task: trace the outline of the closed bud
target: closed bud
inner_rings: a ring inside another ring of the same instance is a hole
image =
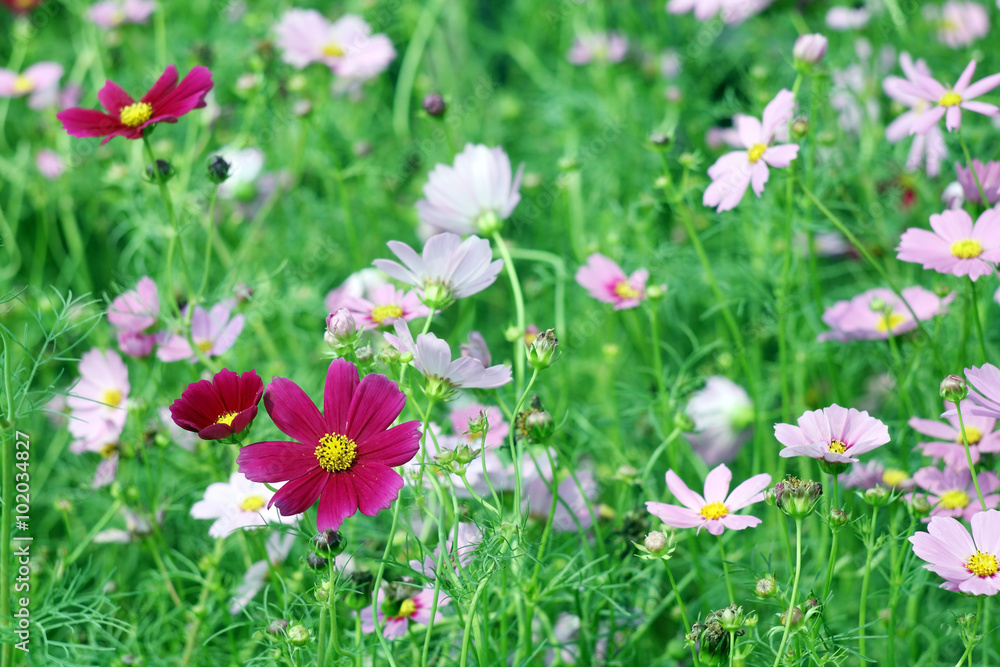
[[[544,443],[551,437],[555,429],[555,424],[550,414],[543,410],[539,411],[533,411],[528,414],[525,420],[525,427],[531,441],[535,443]]]
[[[540,370],[546,369],[554,363],[562,353],[558,348],[558,340],[555,335],[554,330],[551,328],[537,335],[528,350],[528,359],[533,368]]]
[[[279,636],[285,633],[289,626],[289,622],[285,619],[277,619],[269,624],[267,628],[267,633],[273,636]]]
[[[356,349],[355,354],[360,364],[366,364],[372,361],[374,354],[372,347],[368,345]]]
[[[400,362],[401,360],[399,351],[395,348],[391,346],[386,346],[379,354],[379,360],[384,364],[388,366],[392,366]]]
[[[330,581],[326,580],[321,583],[321,585],[314,590],[314,596],[317,602],[326,602],[329,598],[331,585]]]
[[[787,515],[794,518],[803,518],[813,511],[822,492],[822,484],[808,480],[802,480],[790,475],[774,486],[774,501],[777,507]]]
[[[649,141],[654,147],[661,148],[669,147],[671,140],[669,136],[661,132],[655,131],[649,135]]]
[[[830,510],[828,519],[831,527],[838,528],[842,527],[848,523],[850,516],[841,509],[834,508]]]
[[[351,313],[345,308],[340,308],[334,313],[330,313],[326,321],[328,334],[327,341],[329,343],[331,337],[335,343],[334,347],[346,345],[348,346],[355,342],[357,335],[357,325]]]
[[[303,646],[309,641],[310,635],[309,630],[304,626],[300,624],[296,624],[288,629],[287,634],[289,641],[294,645],[299,646]]]
[[[666,535],[659,531],[653,531],[646,536],[643,545],[649,551],[651,555],[657,556],[661,555],[669,547],[669,541]]]
[[[968,387],[965,381],[961,376],[955,375],[949,375],[941,381],[939,393],[941,397],[950,402],[957,404],[962,400],[966,398],[968,394]]]
[[[807,136],[809,131],[809,124],[807,119],[803,116],[799,116],[792,122],[790,130],[793,138],[799,140]]]
[[[795,627],[802,623],[803,617],[802,610],[797,605],[791,609],[790,623],[790,627]],[[788,609],[780,614],[780,624],[783,626],[789,623],[787,616]]]
[[[225,160],[222,156],[218,155],[210,156],[207,166],[208,177],[211,182],[216,184],[220,184],[226,181],[229,177],[231,164]]]
[[[922,518],[928,516],[932,508],[930,503],[925,496],[915,495],[909,504],[909,508],[916,518]]]
[[[889,490],[879,485],[865,491],[864,496],[865,502],[874,507],[878,507],[884,505],[890,500],[891,494]]]
[[[147,164],[146,169],[146,176],[149,182],[156,184],[161,183],[165,183],[172,179],[175,174],[175,170],[169,161],[158,158],[155,162],[155,169],[153,164]]]
[[[776,578],[772,573],[756,580],[754,592],[756,596],[762,599],[767,599],[775,597],[778,592],[778,586]]]
[[[432,117],[439,118],[445,114],[447,106],[442,96],[438,93],[432,93],[427,95],[423,98],[422,105],[425,112]]]
[[[469,418],[467,422],[468,434],[471,437],[480,438],[488,431],[489,425],[486,410],[481,410],[478,414]]]
[[[313,552],[310,552],[307,557],[306,561],[308,566],[312,569],[317,571],[326,569],[328,565],[328,560]]]
[[[316,535],[313,539],[313,548],[316,554],[324,558],[335,558],[342,553],[346,545],[346,541],[338,531],[332,529],[328,529]]]
[[[822,61],[826,53],[828,44],[827,38],[820,34],[807,34],[801,36],[797,39],[793,48],[793,55],[798,66],[809,66],[817,64]]]
[[[678,158],[678,163],[683,167],[690,170],[696,170],[702,161],[698,154],[689,152],[684,152]]]

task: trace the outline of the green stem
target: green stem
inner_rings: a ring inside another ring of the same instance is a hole
[[[206,614],[205,606],[212,589],[218,570],[218,566],[224,551],[224,539],[216,539],[209,572],[201,591],[198,603],[195,609],[196,616],[193,626],[187,630],[187,640],[183,654],[181,664],[185,665],[189,664],[197,642],[200,628]]]
[[[875,535],[878,506],[872,506],[872,520],[866,542],[866,561],[864,570],[860,597],[858,626],[859,636],[859,664],[864,665],[867,657],[866,648],[866,628],[867,598],[871,574],[871,565],[875,550]]]
[[[176,245],[180,256],[184,279],[188,294],[193,293],[186,257],[183,250],[183,245],[180,240],[180,229],[165,177],[161,174],[148,136],[144,133],[142,137],[145,149],[150,162],[153,173],[159,187],[160,194],[167,211],[172,230],[172,234],[168,245],[167,262],[167,283],[172,296],[174,293],[172,259]]]
[[[471,602],[467,616],[463,635],[459,667],[466,667],[470,642],[472,635],[472,624],[476,616],[476,611],[479,598],[489,582],[490,577],[484,577],[477,587]]]
[[[722,536],[720,535],[717,540],[725,580],[730,604],[735,604],[735,599],[734,590],[732,585],[727,561],[722,542]]]
[[[515,303],[515,307],[517,320],[516,324],[519,334],[518,338],[514,342],[514,349],[513,353],[516,375],[516,382],[515,389],[519,391],[524,381],[526,359],[525,355],[523,337],[526,326],[523,296],[521,286],[515,266],[505,242],[498,232],[494,232],[492,237],[503,260],[510,281]]]
[[[796,518],[796,559],[792,593],[785,614],[785,619],[784,628],[781,641],[772,667],[777,667],[782,661],[787,643],[795,605],[795,599],[797,595],[801,571],[801,555],[802,551],[801,542],[801,534],[802,518]]]
[[[989,206],[989,204],[979,178],[978,174],[975,169],[963,135],[960,129],[956,133],[958,137],[967,163],[967,167],[970,171],[972,175],[981,199],[980,200],[981,205],[985,208]]]
[[[686,607],[681,596],[667,559],[663,557],[662,561],[666,569],[669,582],[670,582],[685,629],[685,636],[689,635],[691,631],[691,626],[687,614]],[[693,661],[696,666],[701,665],[693,644],[689,645]]]
[[[975,283],[970,277],[969,283],[970,295],[970,307],[977,332],[979,343],[982,363],[986,363],[988,359],[984,332],[979,312],[978,304],[976,296]]]
[[[987,507],[979,485],[977,475],[974,464],[972,460],[971,453],[965,428],[960,405],[961,401],[957,401],[955,405],[960,426],[960,436],[965,452],[971,476],[981,505],[982,511],[987,511]]]
[[[373,588],[372,613],[376,636],[390,665],[396,667],[395,661],[389,646],[382,632],[382,625],[378,613],[378,593],[383,579],[389,552],[393,543],[399,515],[400,502],[398,498],[393,504],[392,522],[387,541],[382,557],[380,561]]]
[[[838,539],[840,527],[831,525],[832,541],[823,593],[821,600],[825,605],[830,592],[835,565],[838,545]],[[839,509],[838,496],[838,475],[831,474],[833,490],[833,500],[831,509]],[[828,516],[828,521],[832,518]]]
[[[218,186],[218,184],[213,184],[206,230],[205,261],[202,282],[198,292],[199,301],[204,294],[207,287],[210,274],[212,251],[214,229],[215,225],[214,220],[214,216]]]
[[[517,519],[517,529],[520,530],[523,522],[523,515],[521,506],[522,490],[522,476],[520,470],[520,454],[515,437],[515,429],[511,427],[509,437],[509,442],[515,476],[515,489],[514,508]],[[526,388],[521,394],[512,414],[511,423],[514,423],[527,396],[534,384],[539,372],[537,368],[534,368],[532,375]]]
[[[393,106],[393,128],[397,137],[401,139],[408,139],[410,134],[409,121],[409,107],[411,95],[420,61],[440,12],[445,4],[445,0],[434,0],[425,5],[411,36],[403,59],[396,85]]]

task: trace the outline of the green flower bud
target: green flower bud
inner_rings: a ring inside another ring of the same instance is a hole
[[[529,363],[536,369],[541,370],[548,368],[560,357],[561,353],[558,349],[558,341],[554,333],[554,329],[550,329],[538,334],[527,351]]]
[[[287,634],[289,641],[294,645],[299,646],[303,646],[309,641],[310,635],[309,630],[304,626],[300,624],[296,624],[288,629]]]
[[[968,387],[964,379],[958,375],[949,375],[941,381],[939,393],[941,397],[948,401],[957,404],[962,400],[966,398],[968,394]]]

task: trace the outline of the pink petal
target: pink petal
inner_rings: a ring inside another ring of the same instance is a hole
[[[396,383],[379,374],[371,374],[362,379],[351,400],[348,415],[348,431],[346,435],[359,444],[385,430],[399,415],[406,403],[406,397],[398,388]]]
[[[689,489],[686,485],[672,470],[668,470],[666,474],[666,482],[668,487],[671,492],[682,504],[699,513],[703,507],[708,504],[700,495]]]
[[[376,516],[379,511],[389,508],[404,485],[404,480],[400,475],[390,468],[384,465],[376,463],[366,463],[364,464],[355,464],[350,470],[357,496],[360,511],[367,516]]]
[[[284,433],[307,445],[318,446],[319,440],[327,433],[325,421],[317,408],[299,386],[285,378],[275,377],[268,386],[264,398],[265,408],[277,427]]]
[[[678,528],[688,528],[700,526],[704,524],[706,520],[697,512],[688,508],[658,502],[648,501],[646,504],[647,510],[652,514],[660,518],[666,524]]]
[[[344,359],[337,359],[330,364],[327,374],[324,393],[324,406],[323,410],[325,422],[333,432],[341,434],[348,434],[348,417],[352,399],[359,383],[359,374],[356,366]]]
[[[300,514],[312,506],[319,496],[328,478],[332,474],[321,468],[317,467],[314,471],[286,482],[275,494],[268,504],[268,508],[275,505],[279,510],[281,515],[286,517]]]
[[[319,467],[315,452],[316,446],[286,441],[266,441],[247,445],[241,448],[237,458],[238,470],[252,481],[271,483],[285,481],[299,477]]]
[[[705,480],[704,491],[704,497],[707,504],[717,502],[724,503],[728,493],[732,476],[731,472],[725,464],[721,464],[709,472]]]
[[[328,476],[325,487],[321,490],[317,518],[317,530],[322,531],[329,529],[338,530],[344,519],[354,515],[358,509],[358,500],[350,474],[346,473],[333,473]]]

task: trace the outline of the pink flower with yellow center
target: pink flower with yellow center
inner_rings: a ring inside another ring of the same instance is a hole
[[[376,603],[380,625],[384,639],[394,639],[405,636],[411,622],[427,625],[433,616],[434,590],[394,586],[400,596],[386,594],[385,590],[379,589]],[[369,634],[375,632],[375,626],[372,608],[366,607],[360,611],[362,633]],[[445,596],[439,596],[438,603],[439,608],[450,603],[450,599]]]
[[[727,466],[722,464],[710,471],[705,480],[704,496],[693,491],[670,469],[666,474],[667,485],[673,495],[683,506],[674,505],[651,501],[645,502],[648,511],[658,517],[667,525],[679,528],[706,528],[712,535],[720,535],[725,529],[738,530],[756,526],[761,523],[761,519],[751,516],[734,514],[739,510],[764,499],[764,490],[770,484],[771,475],[764,473],[751,477],[729,492],[732,475]]]
[[[1000,210],[988,209],[982,213],[974,224],[969,214],[964,209],[956,209],[929,216],[933,232],[913,227],[903,233],[897,251],[899,260],[923,264],[924,268],[958,276],[967,276],[974,281],[981,276],[991,275],[995,270],[995,263],[1000,261]]]
[[[127,368],[119,355],[112,350],[104,351],[94,348],[83,355],[79,365],[80,379],[70,390],[66,405],[70,408],[69,431],[76,438],[70,449],[76,452],[87,451],[102,452],[109,456],[114,452],[126,420],[130,387]]]
[[[178,333],[163,333],[159,335],[160,345],[156,355],[161,361],[170,362],[188,359],[195,361],[197,356],[192,347],[191,342],[207,357],[211,358],[222,355],[231,348],[244,327],[244,316],[240,314],[231,317],[231,312],[237,302],[233,299],[228,299],[215,305],[208,312],[200,306],[195,306],[191,319],[190,331],[191,343],[184,334]]]
[[[923,566],[946,580],[939,586],[947,590],[975,595],[996,595],[1000,590],[1000,512],[993,510],[976,512],[971,518],[971,536],[965,527],[956,519],[947,517],[934,517],[930,519],[927,533],[918,533],[908,538],[916,555],[928,563]]]
[[[637,307],[646,297],[646,283],[650,273],[645,269],[639,269],[628,276],[617,263],[598,252],[588,256],[587,264],[579,268],[575,277],[578,284],[587,289],[590,296],[602,302],[614,304],[615,310],[627,309]]]
[[[342,299],[343,306],[349,310],[357,323],[365,329],[373,329],[392,326],[397,319],[406,322],[429,315],[431,310],[421,302],[419,294],[415,291],[405,292],[388,283],[372,289],[370,298],[347,296]]]
[[[934,467],[926,467],[917,471],[913,477],[916,486],[922,489],[921,495],[925,495],[932,506],[931,516],[945,516],[969,520],[982,509],[971,473],[968,469],[962,470],[951,468],[940,470]],[[995,493],[1000,487],[1000,478],[993,471],[977,471],[977,480],[985,502],[988,508],[995,508],[1000,500],[1000,494]]]
[[[866,412],[841,407],[835,404],[823,409],[805,412],[797,421],[797,425],[780,423],[774,426],[775,438],[785,447],[778,453],[784,458],[804,456],[832,464],[846,464],[858,462],[856,456],[873,450],[889,442],[890,438],[886,425]]]
[[[20,74],[11,70],[0,68],[0,98],[30,96],[28,100],[28,106],[33,109],[39,109],[45,107],[47,101],[58,88],[58,83],[64,72],[62,65],[54,62],[41,62],[27,68]]]
[[[950,132],[960,128],[962,109],[992,117],[1000,115],[1000,106],[972,100],[989,92],[1000,85],[1000,73],[991,75],[975,83],[971,83],[976,67],[976,60],[970,62],[953,87],[947,87],[927,75],[918,74],[916,81],[907,81],[900,83],[899,90],[904,93],[936,104],[922,115],[912,125],[910,129],[911,134],[923,134],[936,124],[943,116],[946,120],[946,127]]]
[[[358,81],[371,78],[385,70],[395,57],[396,53],[389,38],[383,34],[371,35],[371,27],[359,16],[348,14],[332,23],[316,10],[290,9],[284,13],[275,28],[277,36],[276,45],[281,52],[283,61],[299,69],[316,62],[327,65],[338,76]]]
[[[824,312],[822,319],[832,330],[820,334],[817,340],[836,340],[841,341],[887,339],[889,335],[897,336],[917,328],[913,313],[921,321],[946,313],[946,306],[954,300],[956,295],[952,293],[943,298],[922,287],[912,286],[902,290],[903,301],[891,290],[884,288],[875,288],[864,292],[849,300],[839,301]]]
[[[959,421],[952,402],[944,401],[946,422],[912,417],[908,423],[918,433],[934,438],[934,441],[917,443],[924,455],[938,460],[943,459],[947,467],[958,469],[968,469],[968,462]],[[995,430],[997,417],[983,416],[975,414],[976,405],[970,398],[961,402],[965,437],[968,442],[970,455],[974,464],[979,461],[981,452],[988,453],[1000,452],[1000,431]]]

